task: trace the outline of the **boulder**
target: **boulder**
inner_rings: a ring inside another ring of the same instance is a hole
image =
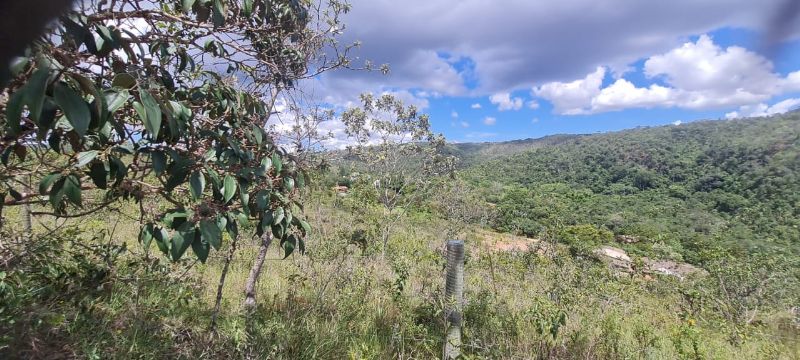
[[[704,270],[687,263],[683,263],[667,260],[654,260],[647,258],[643,258],[646,272],[657,274],[677,277],[678,279],[682,280],[693,274],[705,274]]]
[[[621,249],[609,246],[601,246],[601,247],[593,251],[594,256],[599,260],[609,265],[612,269],[627,272],[632,272],[632,261],[625,251]]]

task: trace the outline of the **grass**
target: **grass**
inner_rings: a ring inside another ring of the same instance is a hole
[[[205,265],[189,260],[171,264],[153,248],[148,256],[135,239],[138,229],[134,219],[124,214],[105,213],[88,222],[43,220],[48,227],[61,224],[60,237],[37,225],[35,239],[52,239],[42,261],[18,265],[29,273],[9,273],[18,303],[4,306],[5,314],[13,314],[14,324],[3,323],[3,329],[12,330],[0,349],[4,358],[34,358],[60,354],[81,358],[157,359],[161,358],[368,359],[427,359],[440,357],[443,332],[443,223],[427,216],[409,216],[392,236],[387,257],[381,258],[379,240],[363,249],[347,239],[358,219],[336,207],[333,201],[323,197],[307,208],[316,229],[305,256],[294,255],[284,260],[276,247],[271,248],[258,289],[258,309],[248,318],[241,308],[244,284],[257,249],[254,241],[242,239],[226,282],[218,333],[207,331],[225,251],[215,252]],[[617,276],[599,263],[572,258],[563,246],[544,256],[529,251],[499,252],[479,250],[486,232],[467,231],[464,358],[665,359],[800,359],[800,338],[796,322],[785,312],[768,313],[758,325],[739,328],[741,341],[729,341],[734,327],[706,309],[693,309],[684,296],[696,285],[667,278],[650,280],[637,276]],[[74,250],[89,244],[107,245],[82,261]],[[128,248],[110,265],[105,257],[112,245]],[[10,224],[19,220],[13,210],[6,212]],[[95,269],[110,270],[97,279]],[[46,261],[52,269],[42,269]]]

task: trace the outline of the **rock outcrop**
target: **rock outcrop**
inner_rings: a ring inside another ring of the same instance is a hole
[[[706,272],[702,269],[689,264],[668,260],[655,260],[644,257],[642,261],[644,265],[642,272],[646,274],[657,274],[661,275],[672,276],[682,280],[693,274],[702,274]],[[634,265],[632,260],[628,254],[622,249],[610,246],[602,246],[593,252],[595,258],[609,265],[610,268],[619,272],[630,273],[634,272]]]
[[[593,251],[594,256],[599,260],[609,265],[612,269],[627,272],[632,272],[632,261],[625,251],[621,249],[609,246],[601,246],[601,247]]]

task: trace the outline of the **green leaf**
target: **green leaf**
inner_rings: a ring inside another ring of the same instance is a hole
[[[85,136],[91,120],[91,114],[87,104],[82,97],[71,88],[65,84],[60,82],[54,87],[54,99],[57,105],[61,108],[75,131],[80,137]]]
[[[107,109],[111,114],[123,107],[130,97],[129,91],[125,90],[112,90],[105,93],[107,105]]]
[[[270,193],[265,190],[261,190],[256,193],[255,197],[255,201],[256,207],[258,211],[263,211],[268,209]]]
[[[295,180],[289,177],[285,177],[283,180],[283,185],[287,192],[289,192],[293,191],[295,184]]]
[[[91,164],[89,174],[93,182],[98,188],[103,189],[107,189],[107,172],[104,163],[100,161],[96,161]]]
[[[26,103],[28,104],[29,116],[35,123],[39,123],[45,97],[46,90],[50,73],[48,68],[40,68],[32,75],[25,87],[26,99]]]
[[[74,175],[70,175],[66,178],[66,182],[64,184],[64,193],[69,201],[78,206],[81,206],[82,204],[80,181],[78,177]]]
[[[165,189],[169,192],[173,190],[178,186],[185,182],[187,176],[192,163],[191,159],[182,158],[182,157],[177,159],[171,166],[169,170],[170,176],[167,180],[165,185]]]
[[[205,263],[208,257],[210,249],[208,243],[202,239],[199,233],[195,233],[194,239],[191,245],[193,251],[199,260],[203,263]]]
[[[153,139],[157,138],[159,133],[162,121],[162,115],[160,106],[154,97],[146,90],[140,90],[140,96],[144,112],[139,113],[140,116],[148,133],[150,133]]]
[[[227,14],[227,10],[224,4],[223,0],[214,0],[214,4],[213,8],[212,19],[214,26],[217,27],[224,25],[226,18]]]
[[[272,229],[273,236],[278,239],[282,239],[285,233],[285,230],[283,226],[281,225],[274,225],[270,228]]]
[[[302,189],[304,186],[305,188],[305,176],[303,172],[298,171],[296,175],[296,184],[299,189]]]
[[[12,95],[6,106],[6,125],[9,135],[16,136],[20,130],[20,123],[24,106],[24,98],[25,94],[24,89],[20,89]]]
[[[303,232],[304,237],[305,236],[309,233],[311,232],[311,226],[306,221],[302,220],[299,221],[299,222]]]
[[[78,153],[76,158],[77,160],[75,165],[73,166],[76,168],[80,168],[84,166],[96,158],[99,153],[97,150],[89,150],[91,151],[87,151]]]
[[[232,217],[230,213],[229,212],[226,216],[227,218],[226,229],[228,233],[231,238],[237,238],[238,236],[238,225],[234,218]]]
[[[193,173],[190,177],[190,189],[192,196],[195,200],[201,198],[206,185],[206,181],[204,176],[202,172],[198,170]]]
[[[237,221],[238,223],[243,226],[248,226],[249,224],[249,220],[248,215],[243,212],[238,212],[236,213]]]
[[[282,168],[282,162],[280,157],[278,153],[274,152],[272,156],[272,164],[275,169],[275,174],[277,174],[281,172]]]
[[[115,178],[116,182],[120,182],[127,174],[127,167],[119,158],[112,156],[108,157],[109,162],[110,176]]]
[[[61,202],[63,198],[64,194],[64,190],[66,178],[60,177],[53,185],[48,195],[52,207],[57,210],[60,209]]]
[[[199,226],[203,239],[217,250],[219,250],[221,246],[222,238],[222,233],[217,220],[212,220],[209,219],[201,221]]]
[[[261,177],[265,177],[268,173],[271,166],[272,166],[272,162],[270,158],[266,157],[265,157],[261,159],[261,165],[255,172],[256,175]]]
[[[131,75],[127,73],[119,73],[113,78],[111,86],[115,88],[128,90],[134,88],[137,83],[136,79]]]
[[[51,128],[55,122],[55,117],[58,109],[54,103],[50,98],[47,98],[44,103],[42,113],[38,122],[39,127],[37,131],[37,139],[40,141],[44,140],[48,132]],[[56,147],[53,149],[57,151]]]
[[[76,81],[80,86],[80,88],[84,93],[92,95],[94,98],[91,104],[90,108],[93,108],[92,116],[93,120],[90,124],[90,127],[95,128],[101,127],[107,120],[107,105],[105,102],[105,97],[100,93],[92,82],[86,77],[76,74],[70,74],[70,77]]]
[[[236,180],[230,175],[226,175],[224,180],[223,191],[223,199],[225,203],[229,202],[232,198],[236,192],[237,188]]]
[[[279,207],[273,211],[273,220],[272,224],[274,225],[278,225],[279,224],[284,220],[285,216],[285,212],[283,208]]]
[[[171,253],[173,261],[179,260],[194,240],[195,236],[195,229],[185,231],[176,231],[173,235],[172,240]]]
[[[149,248],[149,247],[154,236],[153,235],[153,225],[151,224],[147,224],[141,228],[139,236],[139,240],[142,244],[145,249]]]
[[[46,195],[49,191],[53,183],[61,179],[62,175],[59,173],[52,173],[47,175],[40,181],[39,188],[39,193],[42,195]]]
[[[161,151],[155,151],[151,153],[151,159],[154,173],[159,177],[165,170],[167,161],[165,153]]]
[[[165,229],[161,228],[154,227],[153,236],[160,251],[166,255],[169,254],[170,247],[169,236],[168,232]]]
[[[287,237],[287,239],[281,242],[281,245],[284,251],[284,259],[288,258],[294,251],[297,244],[296,238],[292,235],[291,235]]]

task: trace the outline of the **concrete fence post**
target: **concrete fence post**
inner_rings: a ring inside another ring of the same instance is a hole
[[[461,335],[464,279],[464,263],[465,257],[464,246],[464,242],[460,240],[449,240],[446,245],[447,259],[445,306],[445,315],[446,331],[444,348],[443,353],[443,359],[447,360],[458,358],[461,354]]]

